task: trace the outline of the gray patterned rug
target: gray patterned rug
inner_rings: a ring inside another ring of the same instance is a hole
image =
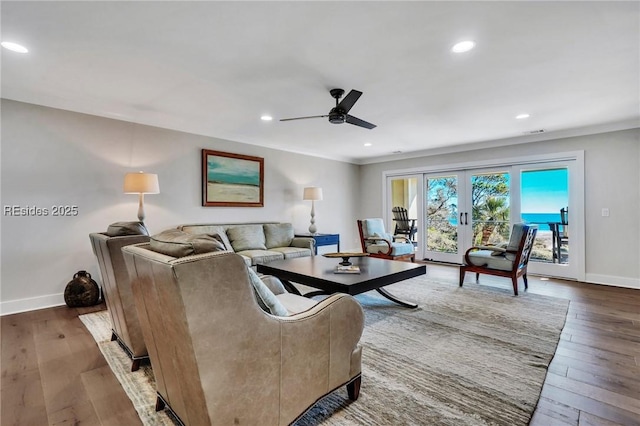
[[[510,290],[471,284],[461,288],[454,282],[439,282],[423,276],[389,286],[388,290],[399,297],[419,302],[420,308],[412,310],[396,305],[373,292],[357,296],[365,311],[366,323],[361,343],[363,347],[362,386],[359,400],[349,401],[344,387],[324,398],[296,422],[296,426],[327,425],[528,425],[537,403],[548,366],[554,354],[565,320],[569,301],[526,293],[514,298]],[[138,372],[130,373],[130,361],[116,342],[110,342],[110,324],[107,311],[80,316],[82,321],[93,335],[111,368],[129,396],[145,425],[173,425],[171,418],[164,412],[154,412],[155,397],[153,372],[149,366],[143,366]]]

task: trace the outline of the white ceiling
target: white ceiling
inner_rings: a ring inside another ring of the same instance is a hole
[[[30,48],[28,55],[2,50],[2,97],[15,100],[356,163],[366,163],[388,159],[395,150],[408,157],[429,150],[457,149],[468,143],[513,143],[528,140],[524,133],[544,128],[546,138],[588,131],[637,127],[640,115],[640,2],[137,2],[1,2],[1,40],[18,42]],[[335,125],[323,119],[278,122],[279,118],[326,114],[335,103],[327,91],[335,87],[361,90],[364,94],[349,113],[379,126],[372,131],[347,124]],[[478,46],[466,54],[453,54],[449,47],[464,39],[474,39]],[[532,115],[528,120],[514,120],[523,111]],[[274,116],[272,123],[259,120],[264,113]]]

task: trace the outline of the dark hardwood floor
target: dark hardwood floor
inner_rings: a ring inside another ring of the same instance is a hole
[[[529,292],[570,299],[570,305],[563,333],[543,387],[541,397],[531,425],[640,425],[640,290],[635,290],[549,279],[530,277]],[[1,426],[58,425],[141,425],[140,421],[132,405],[106,363],[93,339],[78,318],[79,314],[105,308],[101,305],[85,309],[53,308],[1,317],[1,405],[0,422]],[[429,264],[426,274],[457,284],[458,267]],[[481,276],[481,284],[511,289],[508,279]],[[472,274],[468,274],[465,286],[475,285]],[[521,292],[521,297],[527,297],[527,292]]]

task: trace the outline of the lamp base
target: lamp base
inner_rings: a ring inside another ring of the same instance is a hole
[[[308,229],[310,234],[315,235],[317,232],[317,228],[315,224],[311,224]]]

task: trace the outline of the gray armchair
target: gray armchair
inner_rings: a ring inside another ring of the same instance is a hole
[[[518,296],[518,278],[522,276],[525,289],[528,289],[527,268],[529,259],[537,231],[537,228],[526,225],[521,222],[513,225],[509,243],[506,247],[488,246],[482,246],[472,247],[466,251],[463,260],[464,264],[460,266],[460,275],[459,286],[462,287],[466,272],[476,272],[476,283],[480,274],[486,274],[511,278],[514,292]]]
[[[357,220],[357,224],[362,248],[363,252],[368,253],[370,257],[375,257],[392,260],[402,260],[414,262],[415,258],[414,246],[407,238],[394,236],[386,232],[382,218],[368,218],[370,219]]]
[[[123,252],[133,284],[135,297],[156,380],[158,397],[156,408],[161,409],[167,404],[185,425],[237,424],[286,425],[292,423],[323,396],[344,385],[351,399],[357,399],[360,386],[361,362],[361,348],[358,343],[363,330],[364,318],[362,308],[352,297],[344,294],[333,295],[319,302],[284,292],[275,295],[291,315],[282,317],[268,314],[258,304],[245,262],[235,253],[221,251],[176,258],[150,250],[150,244],[124,247]]]
[[[125,246],[149,241],[149,236],[143,235],[110,236],[105,233],[90,233],[90,239],[94,253],[97,259],[102,278],[104,296],[112,324],[112,340],[118,340],[121,346],[132,359],[131,371],[138,370],[141,360],[148,358],[147,348],[144,341],[128,275],[121,249]]]

